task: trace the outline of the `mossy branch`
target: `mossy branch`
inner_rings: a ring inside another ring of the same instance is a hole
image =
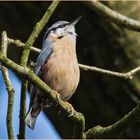
[[[97,73],[104,75],[111,76],[115,78],[127,79],[131,79],[129,80],[133,79],[133,77],[136,73],[140,72],[140,66],[137,67],[127,72],[118,72],[104,69],[93,66],[86,65],[82,64],[79,64],[79,66],[82,70],[87,71],[89,71]],[[13,44],[17,46],[18,47],[19,47],[23,48],[25,45],[25,43],[24,43],[19,40],[14,40],[10,38],[8,38],[8,42]],[[31,52],[32,51],[36,53],[40,53],[41,50],[37,48],[32,46],[31,48]]]
[[[105,127],[97,126],[90,129],[85,133],[84,134],[85,126],[85,121],[84,117],[81,113],[74,111],[74,115],[69,118],[74,121],[77,123],[79,127],[79,133],[78,138],[111,138],[114,136],[119,134],[120,133],[131,124],[135,122],[140,120],[140,105],[138,104],[133,110],[124,117],[117,122],[112,125]],[[0,59],[1,63],[7,67],[8,67],[17,73],[27,78],[33,83],[37,86],[45,93],[46,93],[47,98],[55,104],[57,104],[59,109],[60,110],[67,116],[71,115],[71,108],[68,103],[60,99],[58,101],[58,96],[56,91],[53,90],[48,86],[38,77],[32,71],[26,67],[21,66],[17,64],[10,60],[6,57],[0,52]]]
[[[26,67],[27,65],[28,60],[30,51],[30,49],[34,49],[34,51],[41,51],[31,47],[41,31],[45,25],[48,21],[55,8],[56,8],[59,3],[59,1],[54,1],[51,5],[48,9],[48,10],[43,17],[36,25],[28,40],[27,41],[24,46],[25,47],[21,60],[21,66],[17,64],[10,60],[6,57],[0,52],[0,60],[2,64],[8,67],[24,77],[29,79],[29,80],[41,89],[45,93],[49,100],[58,105],[59,110],[63,110],[61,111],[67,116],[71,115],[71,108],[68,103],[60,99],[58,101],[58,93],[49,87],[38,77],[29,69]],[[94,127],[90,129],[86,132],[84,134],[85,126],[85,121],[84,117],[81,113],[74,111],[74,115],[70,117],[70,119],[75,121],[78,127],[77,128],[77,138],[112,138],[112,137],[117,135],[123,131],[126,128],[133,123],[140,120],[140,104],[138,104],[133,110],[124,117],[112,125],[106,127],[98,126]],[[137,31],[140,31],[140,22],[136,20],[127,17],[117,12],[112,10],[106,6],[99,2],[95,0],[89,0],[91,1],[85,3],[90,7],[90,8],[98,13],[102,16],[117,24],[129,29]],[[139,71],[140,71],[140,67],[138,67],[126,73],[122,73],[114,72],[94,67],[80,64],[79,65],[81,69],[97,72],[104,74],[111,75],[117,77],[128,79],[132,79],[132,76]],[[26,92],[27,84],[25,80],[23,83],[23,92],[25,93]],[[24,99],[24,101],[22,102],[25,108]],[[54,6],[52,9],[50,8],[52,5]],[[24,131],[22,134],[25,135]],[[18,43],[16,42],[14,41],[14,43]],[[24,114],[25,116],[25,112],[24,110]],[[22,138],[24,137],[20,137],[18,138]],[[21,46],[23,45],[22,43]],[[24,95],[26,98],[25,94]]]
[[[129,126],[135,122],[140,121],[140,104],[138,104],[135,108],[121,119],[112,125],[106,127],[98,126],[92,128],[88,130],[85,134],[86,138],[90,139],[91,138],[114,138],[123,132],[123,130],[124,130],[129,127]]]
[[[128,29],[136,31],[140,31],[140,22],[137,20],[135,20],[126,16],[123,15],[109,8],[100,2],[97,1],[99,0],[88,0],[90,1],[85,1],[84,4],[88,6],[91,10],[95,11],[103,17],[106,17],[104,18],[110,20],[110,21],[122,26]]]
[[[49,20],[54,11],[58,5],[60,1],[61,0],[54,0],[47,10],[46,12],[40,21],[37,23],[28,39],[25,44],[21,59],[21,65],[26,66],[27,66],[31,46],[32,46],[39,34],[42,30]],[[25,120],[24,122],[26,115],[26,93],[28,85],[28,81],[27,80],[23,78],[22,83],[21,89],[20,106],[20,120],[19,133],[18,138],[21,139],[25,138]]]
[[[43,91],[43,93],[45,93],[47,98],[53,103],[57,105],[59,111],[60,109],[62,113],[71,120],[75,122],[77,124],[78,128],[77,134],[77,138],[83,138],[84,136],[85,124],[85,120],[84,116],[80,113],[74,110],[69,104],[70,103],[65,102],[59,98],[58,100],[58,94],[57,92],[53,90],[42,81],[39,77],[35,75],[33,71],[32,72],[29,68],[22,66],[21,66],[15,63],[6,57],[0,52],[0,62],[4,65],[20,75],[27,78],[28,79],[35,85]],[[71,113],[72,109],[74,112],[74,113],[72,116]],[[69,116],[71,117],[68,117]]]
[[[47,10],[44,15],[38,23],[36,23],[36,25],[33,30],[30,36],[25,44],[25,45],[24,49],[25,48],[22,55],[21,61],[21,65],[27,65],[29,55],[31,46],[32,46],[38,36],[44,27],[48,22],[51,16],[60,2],[60,0],[54,0]]]
[[[1,67],[4,80],[8,94],[8,102],[7,113],[6,122],[7,126],[8,138],[10,139],[14,139],[14,135],[12,121],[13,116],[12,115],[13,111],[14,99],[14,90],[11,84],[7,68],[3,66]],[[2,32],[1,45],[1,54],[2,52],[5,57],[7,56],[7,52],[8,40],[7,35],[5,31]]]

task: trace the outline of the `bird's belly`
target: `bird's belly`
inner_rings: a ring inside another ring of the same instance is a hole
[[[51,88],[55,90],[60,94],[62,99],[64,100],[68,100],[74,92],[76,89],[79,82],[79,67],[77,62],[77,58],[69,60],[69,59],[66,54],[62,55],[57,55],[57,57],[54,53],[46,63],[44,66],[43,70],[43,74],[44,80]]]

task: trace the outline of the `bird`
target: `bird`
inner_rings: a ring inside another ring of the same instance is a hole
[[[38,57],[37,58],[35,69],[34,71],[37,76],[41,79],[50,87],[54,90],[58,92],[60,98],[64,101],[68,101],[71,97],[75,91],[78,85],[80,78],[80,72],[77,58],[76,49],[76,37],[77,35],[75,31],[75,25],[77,24],[81,17],[79,17],[74,20],[70,22],[66,21],[58,21],[48,28],[44,36],[42,44],[42,49]],[[30,89],[30,93],[31,95],[29,109],[26,116],[25,121],[25,122],[29,128],[33,129],[35,125],[36,121],[37,118],[39,114],[44,108],[49,106],[49,102],[44,93],[38,88],[36,86],[32,84]]]

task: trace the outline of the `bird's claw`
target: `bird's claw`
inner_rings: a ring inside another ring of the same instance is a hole
[[[57,103],[58,105],[60,102],[60,94],[56,93]]]
[[[69,113],[68,117],[72,117],[75,113],[75,111],[73,107],[70,103],[66,103],[69,105],[70,109],[70,115]]]
[[[29,66],[33,71],[37,65],[38,64],[32,61],[30,61]]]

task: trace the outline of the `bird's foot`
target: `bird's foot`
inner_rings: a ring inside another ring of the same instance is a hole
[[[58,93],[56,93],[57,102],[56,106],[57,105],[60,103],[60,94]]]
[[[38,64],[33,61],[30,61],[29,64],[29,66],[33,71],[37,65]]]
[[[70,108],[70,114],[67,116],[69,117],[73,116],[75,113],[75,111],[73,107],[70,103],[67,102],[67,103]]]

